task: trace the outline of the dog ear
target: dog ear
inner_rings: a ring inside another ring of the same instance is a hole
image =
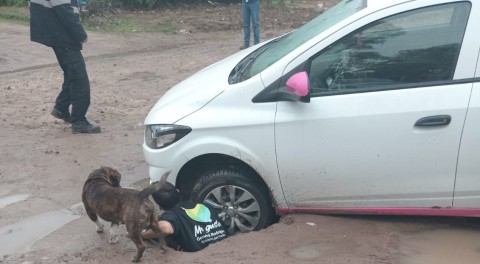
[[[159,183],[163,185],[166,181],[171,171],[169,171],[171,170],[167,171],[162,175],[160,180]]]
[[[110,183],[112,187],[120,187],[121,175],[118,171],[112,168],[108,167],[102,167],[102,168],[107,176],[107,179]]]
[[[113,187],[120,187],[121,175],[117,170],[113,170],[112,168],[112,173],[110,175],[110,179]]]

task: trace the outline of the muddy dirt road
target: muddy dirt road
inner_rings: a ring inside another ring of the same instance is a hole
[[[94,135],[73,135],[67,125],[54,119],[49,115],[62,81],[62,74],[51,49],[29,41],[29,27],[0,23],[0,245],[0,263],[129,263],[135,251],[134,245],[124,234],[117,245],[109,245],[107,234],[96,234],[94,225],[85,215],[80,202],[80,195],[84,180],[91,171],[103,165],[113,166],[123,174],[122,185],[140,188],[149,182],[141,147],[143,140],[143,121],[150,108],[168,88],[209,64],[236,52],[241,42],[241,33],[236,26],[223,31],[180,31],[175,34],[146,34],[114,35],[89,32],[89,42],[84,49],[92,90],[92,102],[87,118],[102,126],[102,133]],[[142,263],[228,263],[232,264],[251,263],[347,263],[438,264],[445,263],[478,264],[480,260],[480,234],[478,227],[462,219],[393,217],[360,217],[301,215],[282,216],[280,222],[262,231],[235,235],[198,253],[184,253],[171,250],[162,255],[157,245],[148,244]],[[291,30],[287,24],[282,27],[268,27],[262,31],[262,38],[267,39]]]

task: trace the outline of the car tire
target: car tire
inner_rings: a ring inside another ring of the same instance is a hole
[[[268,190],[260,181],[247,177],[245,172],[227,169],[208,172],[201,176],[193,187],[192,194],[193,201],[202,202],[211,206],[217,213],[227,226],[228,232],[232,234],[238,231],[243,232],[255,231],[266,227],[271,223],[273,216],[273,210]]]

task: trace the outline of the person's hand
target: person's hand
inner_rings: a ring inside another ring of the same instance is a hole
[[[84,44],[88,42],[88,37],[81,43]]]

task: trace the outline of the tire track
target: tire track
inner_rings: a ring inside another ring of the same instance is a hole
[[[180,44],[170,44],[172,45],[160,46],[152,48],[148,48],[137,50],[133,50],[114,53],[89,56],[84,57],[85,61],[93,61],[105,59],[115,58],[122,57],[126,57],[134,55],[161,52],[172,49],[179,48]],[[0,76],[5,75],[18,73],[37,70],[50,68],[54,67],[58,67],[58,63],[49,63],[51,64],[46,64],[27,67],[12,70],[4,71],[0,71]],[[200,43],[191,42],[189,43],[182,43],[180,47],[189,47]]]

